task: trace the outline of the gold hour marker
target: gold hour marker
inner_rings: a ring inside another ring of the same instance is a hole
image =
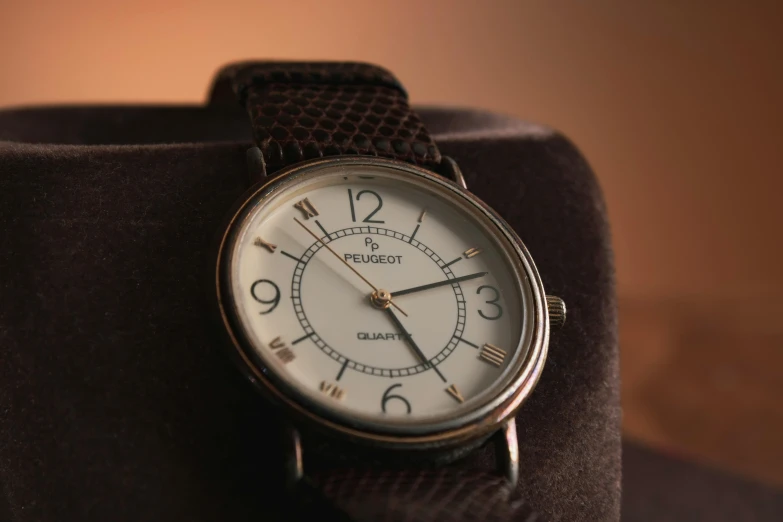
[[[427,213],[427,209],[423,209],[417,221],[419,223],[423,222],[424,219]]]
[[[342,400],[345,396],[345,391],[341,388],[334,384],[323,381],[320,384],[320,391],[329,396],[337,400]]]
[[[284,341],[278,336],[270,342],[270,347],[276,354],[281,360],[282,362],[287,364],[295,359],[295,356],[291,349],[287,347]]]
[[[465,402],[464,401],[464,397],[461,394],[461,393],[458,389],[454,383],[444,390],[456,400],[461,403]]]
[[[471,258],[479,254],[482,250],[478,248],[472,247],[465,251],[464,254],[465,258]]]
[[[309,202],[308,198],[305,198],[294,204],[294,207],[302,211],[304,218],[308,219],[312,217],[318,216],[319,214],[315,207]]]
[[[479,358],[497,367],[501,366],[504,360],[506,355],[505,351],[493,345],[486,343],[481,349],[479,356]]]
[[[274,253],[274,252],[277,247],[277,245],[267,242],[263,240],[259,237],[256,237],[253,243],[256,246],[266,248],[270,253]]]
[[[285,348],[277,352],[277,356],[281,359],[282,362],[287,364],[295,359],[294,353],[288,348]]]

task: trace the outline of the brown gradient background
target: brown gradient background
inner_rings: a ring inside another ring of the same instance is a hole
[[[783,486],[783,286],[781,232],[783,221],[783,102],[783,9],[774,2],[736,2],[693,0],[687,2],[471,1],[330,2],[326,1],[88,1],[57,2],[0,0],[0,106],[82,102],[198,103],[204,100],[210,75],[224,62],[248,58],[352,59],[377,62],[393,70],[408,87],[414,103],[479,107],[554,126],[572,138],[592,163],[605,190],[614,237],[620,299],[624,418],[626,435],[681,455]]]

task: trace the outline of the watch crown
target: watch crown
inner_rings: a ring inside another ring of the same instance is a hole
[[[547,295],[546,300],[550,323],[550,327],[558,328],[563,326],[566,320],[566,306],[564,301],[560,297]]]

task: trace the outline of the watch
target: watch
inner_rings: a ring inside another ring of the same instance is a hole
[[[514,415],[536,385],[545,364],[550,328],[565,322],[564,301],[546,294],[532,257],[514,231],[497,213],[470,192],[455,160],[442,155],[417,114],[409,107],[406,91],[392,74],[377,66],[360,63],[245,62],[223,68],[213,90],[213,98],[231,95],[249,112],[256,145],[246,152],[252,186],[232,210],[216,250],[214,287],[221,331],[242,372],[287,420],[288,479],[293,490],[306,483],[321,501],[351,519],[508,520],[530,512],[531,507],[517,499],[518,453]],[[479,471],[460,466],[466,455],[488,441],[494,443],[499,469]],[[327,464],[311,472],[307,466],[311,459]]]

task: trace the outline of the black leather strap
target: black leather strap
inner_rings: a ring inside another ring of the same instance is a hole
[[[441,162],[441,155],[417,114],[409,106],[406,92],[394,76],[383,68],[363,63],[250,62],[231,65],[221,70],[212,90],[211,103],[215,104],[223,100],[229,88],[249,113],[253,127],[255,140],[262,151],[269,173],[307,159],[335,155],[353,154],[377,156],[401,160],[433,168]]]
[[[252,121],[255,140],[262,151],[268,173],[307,159],[333,155],[354,154],[378,156],[406,161],[435,169],[441,161],[440,152],[419,118],[409,106],[405,90],[391,73],[377,66],[359,63],[320,63],[253,62],[230,65],[222,70],[213,86],[210,105],[223,104],[230,95],[247,109]],[[400,470],[352,469],[316,470],[299,483],[297,504],[305,518],[346,519],[358,521],[501,521],[518,520],[526,522],[543,521],[523,501],[515,500],[503,476],[453,465],[445,468]]]
[[[314,474],[313,480],[333,505],[357,521],[396,521],[503,522],[511,521],[532,522],[545,522],[523,499],[514,497],[504,477],[496,473],[471,469],[461,469],[450,466],[437,469],[385,470],[366,469],[337,470]]]

